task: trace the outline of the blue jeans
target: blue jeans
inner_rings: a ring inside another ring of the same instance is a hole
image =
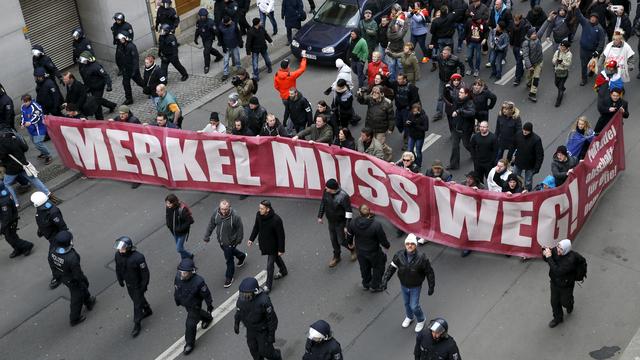
[[[439,80],[438,93],[438,97],[436,107],[436,113],[441,115],[442,117],[444,106],[444,102],[443,97],[444,89],[446,84],[443,80]]]
[[[387,62],[389,70],[390,75],[389,76],[389,80],[391,81],[395,81],[396,79],[397,74],[402,73],[402,65],[400,61],[400,59],[393,58],[389,56],[387,56]]]
[[[17,177],[21,176],[27,179],[34,186],[40,191],[48,195],[51,193],[48,189],[37,177],[29,176],[23,171],[21,173],[14,175],[5,174],[4,177],[3,182],[5,186],[9,192],[16,203],[16,205],[19,205],[18,202],[19,201],[16,193],[11,184],[15,181]]]
[[[272,65],[267,49],[264,49],[260,52],[252,52],[252,66],[254,78],[259,79],[259,57],[261,54],[265,62],[266,68],[270,70],[272,69]]]
[[[361,61],[352,61],[352,68],[353,72],[356,76],[358,81],[358,88],[362,88],[366,86],[366,76],[365,63]]]
[[[521,54],[521,48],[519,47],[515,47],[515,45],[512,49],[515,60],[516,65],[515,76],[515,81],[520,82],[524,72],[523,56]]]
[[[35,136],[31,136],[31,139],[34,144],[34,145],[40,152],[42,156],[50,156],[50,152],[47,147],[44,143],[45,137],[45,135],[37,135]]]
[[[275,17],[273,11],[267,14],[262,12],[263,11],[259,11],[260,20],[262,24],[266,31],[266,24],[265,22],[267,17],[268,17],[272,26],[273,30],[273,34],[277,33],[277,25]]]
[[[419,166],[421,167],[422,165],[422,149],[425,139],[423,138],[419,139],[415,139],[410,136],[408,138],[408,149],[406,150],[413,152],[416,157],[415,163]]]
[[[491,75],[495,77],[496,79],[500,79],[502,76],[502,60],[505,58],[506,52],[502,51],[497,51],[495,50],[491,52],[489,62],[490,60],[492,71]]]
[[[480,69],[482,53],[481,52],[481,43],[467,43],[467,62],[469,66],[472,71],[479,71]]]
[[[455,26],[457,34],[457,47],[461,49],[464,41],[465,39],[465,24],[463,23],[456,23]]]
[[[240,67],[240,58],[239,49],[240,48],[236,47],[235,48],[229,49],[228,48],[226,52],[224,52],[223,63],[223,75],[229,76],[229,61],[230,55],[233,56],[233,61],[236,65],[236,67],[239,71]]]
[[[176,244],[176,249],[179,254],[180,254],[182,259],[188,258],[192,257],[192,254],[186,250],[185,251],[184,245],[188,237],[188,233],[186,234],[179,235],[175,234],[174,237]]]
[[[235,267],[234,258],[236,258],[239,260],[243,260],[246,256],[246,254],[236,249],[236,246],[224,246],[222,245],[220,246],[223,251],[226,262],[226,266],[225,279],[233,279],[235,271]]]
[[[518,176],[521,176],[521,174],[524,170],[525,188],[529,191],[533,190],[532,189],[532,184],[534,173],[533,169],[521,169],[514,165],[512,168],[512,172]]]
[[[417,322],[421,322],[425,321],[425,317],[419,303],[420,298],[421,286],[410,288],[405,287],[401,286],[402,295],[403,295],[406,317],[412,319],[416,318]]]
[[[400,109],[396,108],[396,117],[395,121],[396,127],[400,133],[404,133],[404,126],[406,121],[407,121],[409,114],[409,108]]]

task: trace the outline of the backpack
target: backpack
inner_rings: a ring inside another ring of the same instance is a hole
[[[251,78],[251,79],[253,83],[253,88],[251,92],[253,93],[251,94],[256,94],[258,90],[258,82],[255,78]]]
[[[576,259],[575,265],[576,269],[575,274],[575,281],[578,282],[582,282],[586,279],[587,275],[587,263],[585,258],[580,254],[574,251]]]

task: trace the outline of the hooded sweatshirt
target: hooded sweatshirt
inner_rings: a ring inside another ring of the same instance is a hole
[[[297,78],[303,74],[306,69],[307,63],[306,57],[301,59],[300,66],[297,70],[293,71],[288,67],[279,69],[274,77],[274,87],[279,93],[281,100],[287,100],[289,96],[289,89],[296,86],[296,82]]]
[[[346,65],[342,59],[339,58],[335,60],[335,65],[338,70],[338,73],[335,81],[333,83],[331,88],[335,90],[338,80],[343,79],[346,81],[349,88],[353,88],[352,75],[352,69],[347,65]]]
[[[390,249],[390,244],[382,227],[381,223],[376,220],[373,216],[369,217],[359,217],[349,224],[347,228],[349,234],[352,235],[355,241],[357,252],[362,253],[374,253],[380,251],[380,245],[386,249]]]

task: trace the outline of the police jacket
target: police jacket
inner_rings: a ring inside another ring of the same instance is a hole
[[[167,8],[160,6],[157,11],[157,15],[155,25],[156,31],[158,31],[161,24],[167,24],[171,25],[174,30],[177,28],[180,22],[180,19],[175,9],[171,7]]]
[[[169,229],[174,236],[181,235],[189,233],[190,227],[194,222],[190,209],[185,204],[181,202],[178,207],[166,208],[166,224]]]
[[[452,75],[456,73],[460,74],[464,74],[465,70],[464,64],[456,55],[450,55],[446,60],[440,53],[436,58],[438,66],[439,72],[439,79],[445,83],[449,81]]]
[[[215,39],[216,33],[216,27],[215,23],[213,19],[208,18],[204,20],[200,19],[197,20],[194,38],[194,42],[198,41],[198,37],[200,37],[204,43],[209,41],[211,42]]]
[[[112,82],[110,77],[108,73],[104,70],[103,66],[95,62],[91,62],[93,63],[88,64],[80,69],[80,73],[83,80],[87,88],[93,91],[101,91],[106,87],[104,86],[110,87],[112,86]]]
[[[53,80],[49,78],[46,78],[42,81],[36,83],[36,100],[43,108],[45,114],[59,114],[60,110],[59,108],[62,103],[62,96],[57,86]]]
[[[55,277],[60,277],[61,281],[68,287],[79,288],[88,288],[89,284],[87,277],[84,274],[80,265],[80,255],[72,248],[67,252],[62,255],[52,250],[49,254],[48,261],[51,269]]]
[[[380,222],[377,221],[373,216],[369,217],[363,217],[361,216],[352,221],[347,227],[349,238],[349,243],[353,243],[354,238],[357,251],[367,253],[374,253],[380,251],[380,246],[389,249],[390,245]]]
[[[144,85],[143,89],[143,93],[150,96],[157,97],[159,96],[156,92],[157,85],[162,84],[167,84],[167,78],[161,67],[154,63],[150,68],[145,67],[143,77],[143,81]]]
[[[317,342],[307,339],[305,349],[305,353],[302,358],[302,360],[343,360],[342,352],[340,343],[333,338],[329,339],[321,342]]]
[[[158,46],[159,56],[163,59],[169,59],[178,56],[178,45],[176,37],[172,34],[168,34],[166,35],[160,35],[159,40]]]
[[[129,74],[133,74],[134,72],[139,71],[139,54],[136,45],[131,42],[127,41],[122,47],[122,52],[120,53],[121,59],[121,65],[124,71],[128,72]]]
[[[313,116],[311,104],[309,102],[302,94],[298,93],[295,99],[289,98],[285,106],[285,111],[283,119],[283,123],[286,124],[289,117],[297,127],[308,126],[313,123],[312,114]]]
[[[8,227],[17,222],[19,218],[18,211],[12,198],[6,190],[2,190],[7,194],[5,195],[0,194],[0,234],[5,234]]]
[[[538,173],[543,162],[544,158],[544,149],[540,137],[536,134],[532,132],[526,136],[520,131],[515,138],[515,160],[513,164],[520,169],[528,170],[532,170],[536,173]]]
[[[113,45],[117,45],[119,41],[117,37],[118,33],[123,33],[127,35],[132,42],[134,38],[134,32],[132,26],[126,21],[121,24],[114,22],[111,28],[111,29],[113,36]]]
[[[383,277],[383,282],[385,285],[397,270],[399,280],[402,286],[409,288],[420,287],[426,277],[430,289],[435,287],[435,276],[429,261],[424,253],[419,252],[416,250],[410,257],[405,250],[399,250],[394,256]]]
[[[0,97],[0,128],[5,127],[9,127],[14,128],[15,114],[14,104],[11,98],[6,94],[2,94]]]
[[[274,255],[285,252],[285,234],[282,219],[272,209],[264,216],[257,212],[254,224],[249,240],[253,242],[257,237],[262,255]]]
[[[67,104],[71,103],[76,104],[78,108],[82,113],[85,104],[87,100],[87,91],[83,83],[75,79],[72,84],[66,87],[67,91],[65,101]]]
[[[46,73],[49,78],[53,79],[54,77],[59,79],[61,82],[62,78],[62,74],[53,62],[49,56],[45,55],[42,55],[38,57],[32,57],[32,62],[34,70],[39,67],[44,68]]]
[[[350,222],[352,218],[352,210],[349,196],[343,189],[338,189],[334,195],[324,190],[317,217],[322,218],[325,214],[328,221],[332,223],[339,223]]]
[[[376,101],[371,97],[360,92],[359,92],[357,97],[358,103],[368,105],[365,122],[365,126],[371,128],[374,133],[384,133],[388,131],[393,131],[395,123],[395,118],[393,106],[390,100],[384,97]]]
[[[429,329],[425,329],[417,334],[416,339],[416,344],[414,350],[414,354],[415,360],[461,360],[461,359],[457,345],[455,341],[452,337],[447,335],[446,337],[434,340]]]
[[[146,291],[150,277],[149,270],[144,255],[135,250],[131,250],[124,254],[117,251],[115,254],[116,274],[120,286],[124,286],[125,282],[128,288],[134,288]]]
[[[544,257],[544,260],[549,264],[549,275],[551,284],[558,287],[564,288],[573,287],[575,282],[577,262],[575,253],[571,250],[567,255],[559,256],[556,248],[551,248],[552,255],[548,258]]]
[[[203,299],[204,300],[208,308],[213,308],[211,293],[203,278],[197,274],[193,274],[188,280],[181,280],[179,273],[177,273],[174,282],[174,299],[177,306],[183,306],[188,309],[195,308],[201,308]]]
[[[266,333],[273,341],[278,324],[278,319],[270,299],[266,293],[260,292],[251,300],[245,300],[239,297],[236,303],[236,311],[234,319],[236,328],[241,321],[247,329],[247,333],[257,333],[255,332]]]
[[[23,164],[27,164],[27,160],[25,154],[29,147],[22,136],[18,135],[9,129],[4,131],[0,132],[0,162],[4,165],[6,174],[9,175],[17,175],[24,171],[22,166],[16,161],[9,156],[10,154]]]
[[[77,63],[80,56],[82,52],[87,51],[91,53],[91,54],[95,56],[91,43],[86,37],[83,37],[77,40],[73,40],[72,47],[73,45],[73,63]]]
[[[228,214],[224,217],[221,213],[218,207],[211,217],[204,238],[205,242],[208,242],[213,231],[215,228],[217,241],[223,246],[236,246],[242,242],[244,235],[243,224],[241,219],[234,209],[230,209]]]
[[[59,208],[47,201],[44,205],[40,206],[36,210],[35,218],[38,227],[37,234],[40,237],[44,237],[51,242],[57,233],[64,230],[69,230],[64,220],[61,212]]]

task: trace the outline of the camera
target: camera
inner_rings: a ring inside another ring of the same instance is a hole
[[[236,75],[234,75],[231,80],[232,85],[237,86],[241,85],[242,84],[242,80]]]

